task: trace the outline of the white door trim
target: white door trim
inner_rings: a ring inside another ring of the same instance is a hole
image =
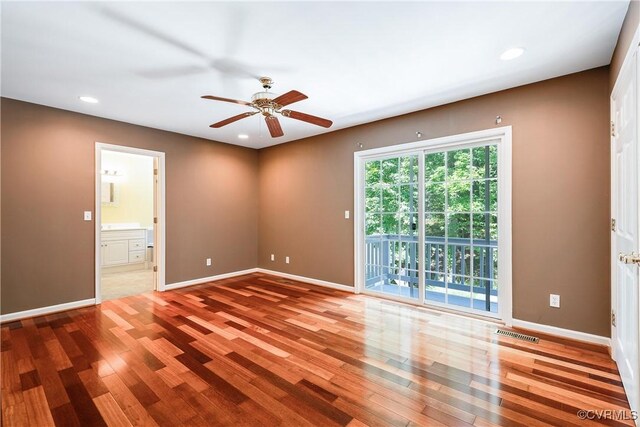
[[[364,286],[365,281],[364,272],[365,255],[364,240],[364,161],[387,155],[397,155],[412,154],[418,151],[440,149],[452,149],[458,146],[480,145],[484,142],[498,140],[498,155],[499,161],[498,174],[498,198],[504,202],[499,204],[498,221],[501,232],[498,247],[498,252],[502,258],[499,264],[499,290],[500,300],[498,317],[509,327],[512,323],[512,202],[512,126],[506,126],[479,131],[389,146],[354,152],[354,281],[356,293],[366,292]],[[423,305],[418,301],[402,298],[403,302]]]
[[[630,65],[632,58],[633,54],[638,47],[640,47],[640,25],[636,30],[636,31],[629,46],[624,59],[613,87],[611,93],[612,95],[616,91],[620,82],[620,77],[622,74],[624,69]]]
[[[158,269],[157,274],[157,291],[165,292],[165,265],[166,255],[165,232],[166,195],[165,186],[165,153],[161,152],[138,148],[95,142],[95,184],[95,300],[96,304],[101,304],[101,202],[102,198],[101,175],[101,159],[103,150],[117,152],[150,156],[158,159],[158,180],[157,187],[158,191],[157,210],[157,241],[154,241],[154,258]]]

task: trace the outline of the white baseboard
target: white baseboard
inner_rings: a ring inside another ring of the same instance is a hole
[[[355,287],[321,280],[276,271],[261,268],[257,268],[257,272],[278,276],[298,281],[339,290],[348,292],[355,293]]]
[[[94,297],[90,299],[88,299],[70,302],[49,306],[33,309],[0,315],[0,323],[24,319],[25,318],[35,317],[78,308],[94,305],[97,303]]]
[[[609,347],[611,346],[611,339],[607,337],[571,330],[548,325],[541,324],[515,319],[513,319],[512,324],[513,327],[526,329],[552,335],[559,336],[565,338],[592,343]]]
[[[249,274],[257,272],[259,270],[256,268],[255,268],[227,273],[201,278],[180,282],[165,285],[165,291],[196,285],[218,280]]]

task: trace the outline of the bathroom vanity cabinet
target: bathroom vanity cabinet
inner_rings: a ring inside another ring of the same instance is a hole
[[[101,265],[104,267],[143,263],[145,262],[146,239],[146,229],[128,229],[126,230],[103,230],[101,233]]]

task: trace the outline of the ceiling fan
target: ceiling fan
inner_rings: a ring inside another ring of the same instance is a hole
[[[284,136],[277,114],[323,127],[328,128],[332,125],[332,121],[304,113],[281,108],[290,104],[307,99],[307,96],[295,90],[290,91],[284,94],[279,96],[269,91],[273,83],[272,79],[268,77],[261,77],[259,80],[265,90],[252,95],[251,102],[207,95],[201,97],[205,99],[234,103],[254,108],[257,111],[251,111],[240,114],[210,125],[211,128],[219,128],[242,119],[261,113],[264,117],[271,136],[274,138]]]

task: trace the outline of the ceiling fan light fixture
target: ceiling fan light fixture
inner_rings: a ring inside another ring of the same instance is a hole
[[[272,92],[266,91],[262,91],[256,93],[252,95],[252,98],[251,98],[253,102],[260,100],[270,100],[275,99],[278,95]]]

